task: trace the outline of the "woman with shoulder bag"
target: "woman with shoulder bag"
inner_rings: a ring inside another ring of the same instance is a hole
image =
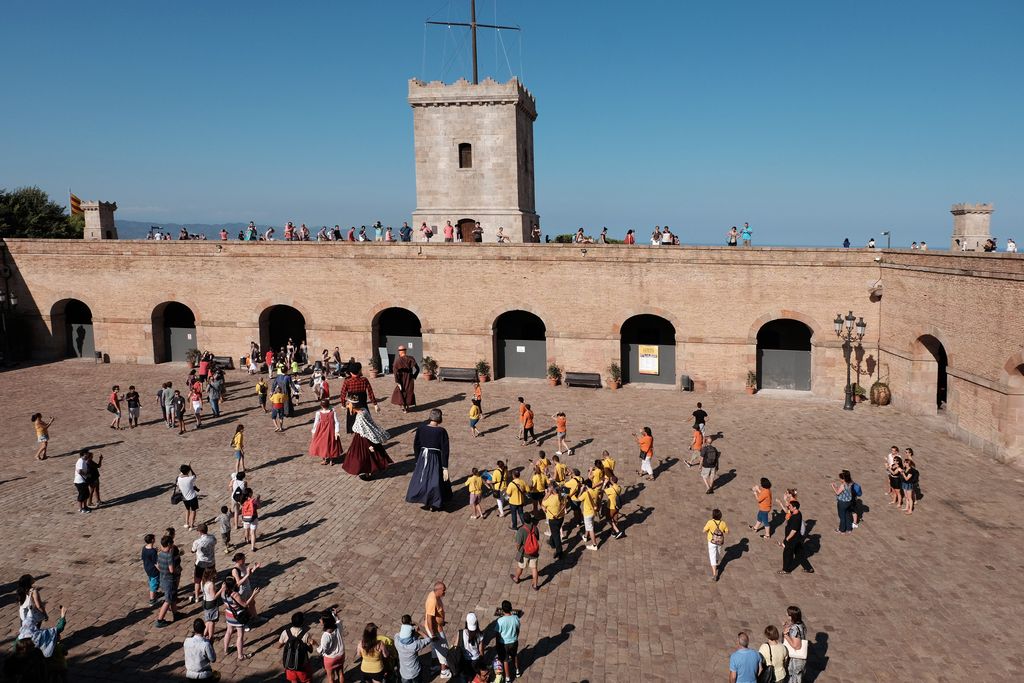
[[[251,619],[251,615],[248,609],[249,603],[253,601],[259,592],[259,588],[254,589],[247,601],[239,594],[237,584],[233,577],[226,577],[221,592],[224,601],[226,630],[223,642],[223,652],[226,657],[229,652],[229,648],[232,632],[236,631],[236,648],[237,660],[242,661],[249,658],[253,655],[244,653],[244,634]]]
[[[764,633],[767,642],[761,645],[758,651],[764,660],[765,666],[758,678],[758,683],[782,683],[787,679],[786,662],[788,655],[785,647],[780,641],[780,636],[778,628],[772,624],[765,628]]]
[[[852,495],[852,479],[849,470],[842,470],[839,474],[839,483],[831,483],[832,489],[836,497],[839,522],[839,526],[834,530],[838,533],[843,534],[847,534],[851,533],[850,518],[853,496]]]
[[[802,613],[799,607],[790,605],[787,609],[787,616],[782,625],[783,643],[787,651],[789,658],[786,666],[788,675],[787,683],[802,683],[803,674],[806,666],[808,651],[807,630],[805,625],[802,621]]]

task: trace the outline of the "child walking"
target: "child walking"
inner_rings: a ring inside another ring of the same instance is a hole
[[[236,462],[235,472],[245,471],[244,450],[244,425],[238,425],[232,439],[231,444]]]
[[[556,424],[557,448],[555,455],[572,455],[573,451],[569,448],[566,440],[567,430],[567,421],[565,413],[561,411],[552,416]]]
[[[268,390],[268,385],[266,380],[261,376],[255,385],[258,401],[258,405],[263,409],[264,413],[268,412],[267,404]]]
[[[473,401],[469,411],[469,424],[474,437],[477,437],[481,435],[477,428],[477,426],[481,417],[481,411],[476,401]]]
[[[471,519],[482,519],[484,515],[482,509],[480,502],[482,496],[484,481],[477,468],[472,468],[472,474],[467,480],[466,484],[469,492],[469,501],[472,513]]]
[[[534,414],[531,408],[530,404],[525,404],[525,409],[522,414],[523,436],[523,446],[529,445],[535,443],[534,422]]]

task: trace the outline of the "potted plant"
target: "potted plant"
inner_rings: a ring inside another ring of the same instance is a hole
[[[431,356],[425,356],[420,364],[423,377],[427,381],[433,380],[436,375],[438,366],[437,362]]]
[[[375,354],[369,359],[369,363],[368,363],[372,377],[377,378],[381,376],[381,364],[379,359]]]
[[[862,402],[866,399],[867,395],[867,391],[862,385],[855,383],[853,386],[854,399],[856,403]]]
[[[889,404],[891,400],[891,391],[888,384],[880,380],[876,380],[872,385],[870,389],[870,400],[873,405],[885,406]]]
[[[195,348],[186,351],[186,361],[190,367],[195,367],[198,363],[201,357],[201,353],[199,349]]]
[[[746,392],[748,395],[752,395],[756,393],[757,387],[757,377],[755,372],[748,370],[746,380]]]
[[[548,366],[547,375],[551,386],[557,386],[562,378],[562,370],[557,364],[553,363]]]
[[[609,378],[609,388],[616,390],[621,387],[621,383],[622,375],[620,366],[614,362],[608,366]]]
[[[475,367],[479,380],[481,383],[489,381],[490,367],[488,363],[483,360],[478,360]]]

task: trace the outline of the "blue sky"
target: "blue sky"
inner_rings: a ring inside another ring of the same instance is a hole
[[[1024,139],[1020,123],[1024,102],[1024,2],[1017,0],[804,1],[662,2],[479,0],[478,20],[523,25],[523,34],[502,33],[504,48],[490,32],[481,31],[481,77],[520,74],[539,102],[535,144],[538,208],[545,233],[567,232],[581,224],[596,233],[605,224],[614,235],[668,223],[688,242],[719,243],[730,225],[751,221],[756,243],[834,245],[848,235],[856,244],[891,228],[897,245],[921,239],[940,247],[949,242],[952,202],[994,202],[993,232],[1002,238],[1024,232]],[[469,73],[465,30],[423,27],[424,19],[467,19],[469,0],[249,2],[46,2],[7,0],[0,29],[0,58],[6,67],[0,98],[0,186],[39,185],[62,200],[69,185],[83,198],[118,201],[120,220],[334,224],[402,223],[415,206],[411,111],[405,100],[408,77],[451,80]]]

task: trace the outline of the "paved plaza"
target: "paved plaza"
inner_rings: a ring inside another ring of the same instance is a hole
[[[17,631],[14,584],[21,573],[33,573],[54,616],[60,603],[67,606],[71,681],[164,681],[184,678],[181,643],[200,608],[185,605],[186,620],[156,630],[139,556],[143,536],[176,524],[185,555],[182,588],[189,589],[192,532],[182,530],[182,509],[168,503],[178,465],[191,461],[202,489],[199,520],[211,520],[225,502],[234,461],[228,443],[236,424],[246,424],[248,476],[265,501],[259,549],[250,559],[262,563],[259,605],[269,622],[247,634],[247,649],[256,655],[246,662],[220,656],[215,668],[229,681],[283,681],[276,640],[290,613],[339,606],[347,645],[346,680],[357,680],[354,651],[366,621],[393,635],[404,612],[421,621],[425,595],[436,578],[447,582],[448,638],[471,610],[486,624],[503,598],[525,611],[520,642],[523,681],[725,681],[737,631],[748,628],[759,646],[765,625],[782,623],[787,605],[800,605],[812,644],[807,681],[1001,681],[1024,668],[1017,632],[1024,547],[1018,513],[1024,475],[945,435],[941,421],[863,405],[847,414],[838,402],[788,396],[691,393],[629,386],[617,392],[551,387],[546,382],[506,380],[483,385],[484,437],[472,439],[467,423],[469,383],[418,382],[419,411],[406,415],[384,402],[378,421],[394,435],[388,449],[397,462],[380,480],[365,482],[306,455],[314,404],[306,387],[298,415],[281,435],[257,406],[251,377],[237,371],[228,372],[229,396],[223,417],[181,437],[158,421],[154,392],[161,381],[184,382],[183,366],[100,365],[69,361],[10,370],[0,375],[6,408],[0,430],[6,465],[0,477],[0,601],[7,638]],[[510,582],[514,544],[507,519],[472,520],[461,484],[448,511],[431,514],[403,501],[412,467],[412,431],[427,417],[421,407],[442,407],[452,444],[452,479],[460,483],[474,465],[525,465],[538,449],[518,445],[516,395],[532,402],[547,453],[555,451],[550,415],[561,409],[568,414],[570,443],[582,443],[568,462],[584,471],[605,447],[613,454],[626,495],[623,539],[611,539],[602,524],[600,550],[588,553],[576,536],[562,562],[551,564],[549,548],[541,548],[541,591]],[[750,488],[762,475],[772,480],[777,496],[787,487],[799,488],[817,573],[780,576],[781,549],[747,530],[757,508]],[[887,506],[884,456],[892,443],[915,449],[924,496],[912,517]],[[722,488],[705,496],[697,470],[684,466],[696,400],[710,413],[708,432],[721,434]],[[86,446],[101,454],[103,506],[90,515],[77,515],[72,482],[75,451]],[[835,502],[828,482],[846,467],[864,487],[865,523],[852,536],[837,536]],[[140,429],[111,431],[105,399],[113,383],[137,386],[144,400]],[[731,530],[721,582],[711,583],[702,528],[712,507],[720,507]],[[657,481],[638,483],[633,433],[648,425],[655,435]],[[37,463],[30,413],[58,418],[51,429],[50,460]],[[390,396],[391,379],[373,380],[379,396]],[[218,548],[219,570],[228,565]]]

